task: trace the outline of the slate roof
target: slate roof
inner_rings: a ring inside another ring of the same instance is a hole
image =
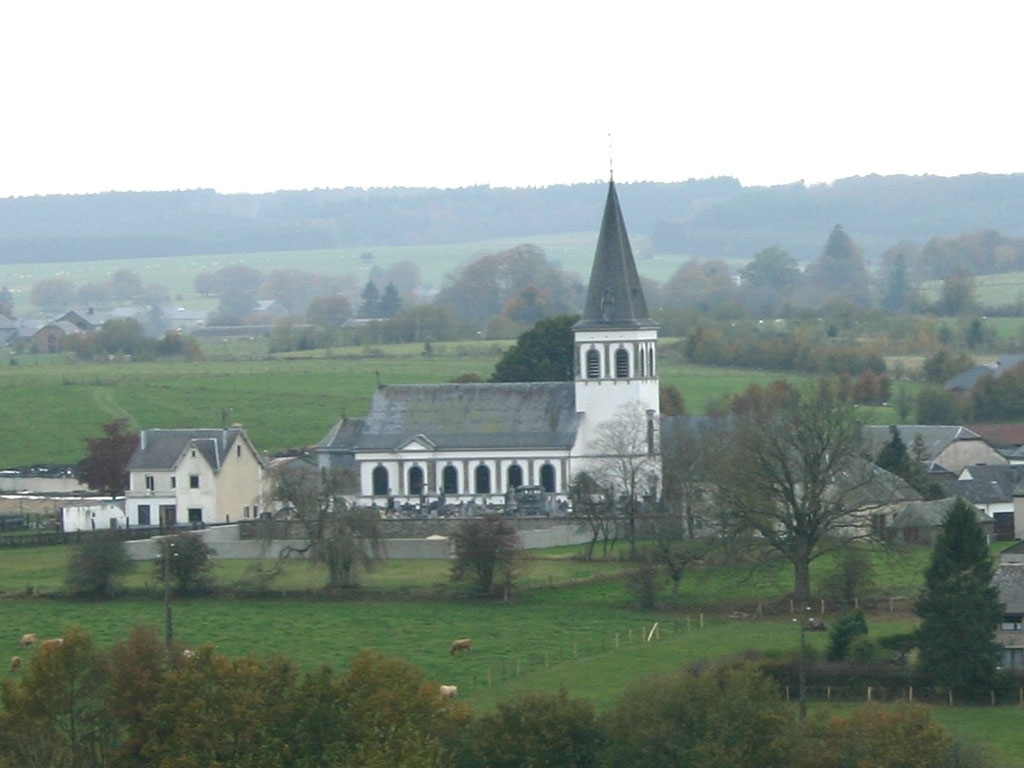
[[[944,383],[945,389],[954,390],[969,391],[982,378],[987,375],[991,375],[997,378],[1002,376],[1024,362],[1024,354],[1010,354],[1000,356],[994,364],[988,365],[980,365],[952,377]]]
[[[607,328],[636,328],[657,327],[649,316],[613,180],[609,181],[607,198],[583,311],[575,329],[580,330]]]
[[[1000,501],[1008,501],[1012,500],[1015,488],[1024,480],[1024,466],[1018,465],[972,465],[965,468],[955,482],[949,484],[949,488],[977,488],[981,495],[987,495],[995,499],[998,495]],[[972,501],[980,502],[981,498],[975,498],[961,491],[957,490],[959,494]],[[988,490],[983,490],[984,486],[988,486]]]
[[[235,427],[224,429],[148,429],[140,431],[140,444],[130,460],[127,468],[129,472],[151,470],[156,471],[173,470],[177,465],[179,460],[188,448],[195,447],[215,471],[219,470],[228,451],[239,435],[248,441],[243,429]]]
[[[982,440],[981,436],[963,426],[951,425],[895,425],[901,439],[912,456],[915,438],[918,434],[922,437],[924,451],[923,460],[933,460],[954,441],[963,440]],[[891,426],[881,425],[864,425],[862,429],[862,436],[866,450],[870,456],[876,457],[883,447],[892,439]]]
[[[896,528],[928,528],[942,526],[950,509],[956,501],[956,497],[950,497],[942,499],[909,502],[895,514],[889,527]],[[976,516],[979,523],[991,522],[992,518],[975,507]]]
[[[993,583],[999,591],[999,599],[1004,605],[1004,612],[1010,614],[1024,614],[1024,564],[1005,564],[997,566],[993,579]]]
[[[574,385],[570,382],[533,382],[526,383],[449,384],[381,386],[375,392],[369,413],[364,419],[345,419],[338,423],[317,446],[320,450],[347,451],[398,451],[417,438],[436,450],[534,449],[569,450],[574,444],[581,417],[575,410]]]

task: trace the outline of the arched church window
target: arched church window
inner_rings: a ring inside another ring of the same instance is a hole
[[[523,472],[522,467],[517,464],[509,465],[507,472],[507,487],[510,489],[517,488],[523,485]]]
[[[389,494],[390,486],[388,470],[383,466],[378,466],[373,469],[372,476],[372,491],[373,495],[383,496]]]
[[[556,492],[556,474],[554,466],[549,463],[544,463],[540,469],[540,483],[546,492],[551,493]]]
[[[642,348],[637,356],[638,368],[638,376],[643,378],[646,374],[646,356],[645,352]]]
[[[600,353],[595,349],[592,348],[586,352],[586,378],[600,378]]]
[[[655,375],[654,362],[654,351],[653,347],[648,349],[648,367],[649,375],[653,377]]]
[[[475,470],[474,476],[475,482],[475,493],[482,494],[486,494],[491,492],[491,486],[490,469],[485,465],[480,464]]]
[[[629,378],[629,354],[625,349],[619,348],[615,354],[615,374],[617,378]]]
[[[442,471],[442,486],[444,494],[456,494],[459,492],[458,479],[458,472],[455,466],[447,465]]]
[[[418,466],[412,466],[408,472],[408,487],[410,495],[421,495],[425,493],[424,482],[424,472],[422,468]]]

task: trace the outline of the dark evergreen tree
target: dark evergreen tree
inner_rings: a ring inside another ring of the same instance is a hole
[[[377,306],[378,316],[385,318],[390,318],[395,316],[400,310],[402,306],[402,302],[397,289],[393,283],[388,283],[383,294],[380,299]]]
[[[898,429],[895,425],[891,425],[890,429],[892,436],[889,442],[884,445],[877,457],[875,463],[882,468],[905,479],[909,479],[912,472],[912,462],[906,446],[900,436]]]
[[[362,318],[375,318],[380,317],[380,295],[379,290],[374,282],[368,281],[361,294],[362,303],[359,309],[358,316]]]
[[[541,319],[529,330],[520,335],[515,345],[504,353],[496,365],[491,381],[496,382],[552,381],[571,381],[573,377],[573,348],[574,340],[572,328],[579,317],[574,315],[562,315],[557,317]]]
[[[842,228],[838,223],[832,231],[824,249],[816,261],[809,265],[806,274],[811,289],[816,292],[819,300],[825,301],[834,296],[859,304],[865,304],[869,297],[869,276],[865,266],[862,250]]]
[[[908,246],[901,244],[885,254],[886,269],[881,304],[883,308],[892,311],[903,312],[909,310],[913,295],[913,289],[910,277],[910,266],[908,262]]]
[[[973,507],[963,499],[957,499],[948,513],[932,553],[931,563],[925,573],[925,586],[914,606],[922,621],[917,633],[921,672],[936,683],[946,686],[962,696],[983,695],[989,690],[995,676],[1000,650],[993,638],[1003,611],[993,579],[995,568],[989,548]]]

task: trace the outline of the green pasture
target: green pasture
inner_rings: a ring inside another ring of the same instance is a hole
[[[101,434],[101,424],[116,418],[128,418],[138,428],[206,427],[242,422],[259,450],[270,453],[317,443],[341,416],[365,416],[376,384],[442,383],[470,373],[487,380],[502,352],[513,342],[487,342],[437,343],[426,357],[420,344],[338,348],[309,353],[231,359],[230,353],[215,359],[193,362],[176,361],[100,363],[80,361],[67,355],[18,356],[16,365],[0,365],[0,424],[4,425],[4,440],[0,442],[0,467],[40,463],[75,463],[83,457],[85,439]],[[680,388],[690,413],[702,413],[710,399],[740,392],[754,381],[765,385],[779,378],[805,381],[808,377],[761,371],[696,366],[665,358],[660,368],[662,383]],[[886,409],[865,409],[864,422],[890,422],[894,417]]]
[[[488,711],[517,692],[567,690],[572,696],[588,698],[602,712],[623,690],[645,676],[670,673],[702,662],[750,652],[797,654],[801,637],[784,599],[791,586],[791,570],[779,564],[755,569],[741,562],[688,570],[677,602],[673,602],[667,583],[660,586],[661,607],[647,612],[634,607],[621,545],[605,561],[583,562],[578,546],[536,552],[510,602],[476,600],[464,596],[447,581],[447,563],[426,561],[386,562],[362,579],[363,586],[339,598],[320,595],[324,570],[303,562],[290,562],[276,592],[260,594],[245,590],[252,561],[217,562],[213,577],[226,591],[217,597],[171,599],[175,640],[189,648],[209,644],[226,655],[289,656],[304,670],[326,665],[343,670],[359,649],[373,648],[420,666],[431,680],[459,686],[460,699],[478,711]],[[4,549],[0,555],[0,641],[14,654],[22,632],[58,637],[70,625],[82,626],[103,646],[125,637],[133,624],[148,624],[164,631],[163,587],[147,562],[127,580],[130,596],[108,601],[77,601],[58,597],[70,548]],[[875,606],[866,617],[874,638],[910,631],[917,623],[906,602],[920,587],[929,552],[924,547],[895,550],[870,549],[874,580],[865,601]],[[961,739],[986,746],[998,766],[1015,766],[1024,746],[1023,709],[1016,707],[929,707],[935,717]],[[472,637],[473,652],[452,657],[448,647],[454,637]],[[810,714],[845,713],[851,705],[811,702]],[[833,563],[826,557],[814,563],[814,584],[818,590]],[[811,654],[823,654],[829,635],[805,634]],[[764,600],[775,610],[760,617],[751,609]],[[898,597],[895,613],[888,610],[888,597]]]
[[[1016,304],[1024,295],[1024,272],[1007,272],[979,275],[974,277],[975,296],[979,303],[985,306],[1002,306]],[[923,297],[926,301],[934,302],[941,296],[942,280],[929,280],[921,283],[920,290]]]

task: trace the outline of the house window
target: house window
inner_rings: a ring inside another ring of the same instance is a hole
[[[388,470],[382,466],[378,466],[373,469],[372,476],[372,491],[373,495],[383,496],[388,495],[390,490],[389,475]]]
[[[188,508],[188,521],[191,523],[201,523],[203,519],[202,514],[202,508]]]
[[[629,356],[627,350],[619,348],[615,354],[615,374],[617,378],[629,378]]]
[[[446,465],[442,472],[442,489],[444,494],[456,494],[459,492],[458,481],[458,471],[453,465]]]
[[[151,510],[150,505],[138,505],[138,525],[151,525]]]
[[[1005,669],[1020,669],[1024,668],[1024,648],[1003,648],[1002,655],[1002,667]]]
[[[475,493],[482,494],[491,493],[490,470],[486,465],[480,464],[475,471]]]
[[[258,505],[253,505],[252,509],[253,517],[258,517],[259,515],[259,510]]]
[[[412,466],[408,472],[408,486],[410,495],[421,495],[425,492],[424,483],[424,473],[422,468],[418,466]]]
[[[241,445],[237,445],[236,448],[236,455],[237,457],[241,457],[241,453],[242,453],[241,449]]]
[[[1004,616],[1000,627],[1001,631],[1022,631],[1022,616],[1013,615],[1011,616]]]
[[[151,475],[145,475],[145,488],[149,491],[153,491],[155,487],[154,477]]]
[[[172,489],[176,488],[176,476],[171,476],[170,481],[170,486]]]
[[[600,374],[600,356],[598,351],[592,348],[586,352],[586,378],[599,378]]]
[[[250,516],[250,508],[247,504],[243,509],[244,518],[248,519]]]
[[[509,466],[507,472],[507,487],[510,489],[514,489],[523,485],[523,472],[521,466],[514,464]]]
[[[199,475],[190,475],[189,480],[189,484],[191,489],[196,489],[200,487],[200,479]]]
[[[550,463],[546,463],[540,467],[540,483],[546,492],[551,493],[556,492],[556,474],[554,466]]]

